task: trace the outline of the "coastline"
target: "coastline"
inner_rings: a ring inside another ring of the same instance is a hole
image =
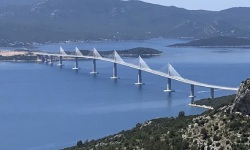
[[[0,49],[0,61],[9,62],[40,62],[43,60],[40,60],[36,57],[37,55],[36,51],[26,50],[6,50]],[[153,57],[162,55],[163,53],[164,52],[153,49],[148,48],[144,48],[138,47],[140,48],[136,48],[127,50],[123,50],[119,51],[121,52],[120,56],[125,57],[130,57],[132,58],[140,56],[143,58]],[[108,56],[114,52],[112,51],[102,51],[99,53],[103,56]],[[87,50],[82,50],[81,53],[84,54],[88,51],[86,55],[92,51]],[[63,58],[66,60],[73,60],[73,58]],[[74,52],[66,52],[68,53],[72,55],[73,54],[74,56]]]
[[[198,107],[212,110],[215,109],[213,107],[204,105],[199,105],[190,103],[187,105],[194,107]]]
[[[182,48],[250,48],[250,46],[174,46],[170,45],[166,47]]]

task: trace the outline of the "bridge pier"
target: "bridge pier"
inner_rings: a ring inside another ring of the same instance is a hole
[[[173,91],[172,91],[171,82],[171,78],[168,78],[167,87],[167,89],[163,91],[166,92],[175,92]]]
[[[194,92],[194,86],[195,85],[191,84],[191,87],[190,96],[188,97],[193,98],[195,97]]]
[[[93,65],[92,72],[89,73],[91,74],[98,74],[98,72],[96,70],[96,59],[93,59]]]
[[[75,70],[79,70],[80,68],[78,66],[78,57],[75,57],[75,67],[71,69]]]
[[[114,63],[113,70],[113,77],[112,75],[111,79],[119,79],[119,77],[117,75],[117,63]]]
[[[210,88],[210,98],[212,98],[213,100],[214,96],[214,88]]]
[[[41,59],[42,63],[46,62],[45,61],[45,56],[43,55],[42,54]]]
[[[137,85],[144,85],[146,83],[142,83],[142,73],[140,72],[142,72],[139,68],[138,70],[138,78],[137,83],[134,84]]]
[[[48,64],[49,60],[49,56],[47,55],[45,55],[45,63]]]
[[[54,56],[50,55],[50,59],[49,64],[53,65],[53,57]]]
[[[58,62],[57,66],[62,67],[63,66],[62,61],[62,56],[59,56],[59,64]]]
[[[41,55],[37,55],[37,61],[41,61],[42,63],[42,56]]]

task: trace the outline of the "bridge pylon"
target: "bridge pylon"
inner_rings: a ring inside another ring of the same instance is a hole
[[[76,47],[75,50],[75,55],[78,56],[83,56],[83,55],[80,50]]]
[[[66,56],[67,55],[63,48],[61,47],[60,46],[59,55],[60,53],[59,59],[59,63],[56,65],[59,66],[61,69],[62,67],[63,66],[64,66],[62,62],[63,60],[63,56]]]
[[[67,56],[67,55],[63,48],[61,47],[60,46],[59,54]]]
[[[172,91],[172,87],[171,78],[167,78],[167,89],[163,91],[166,92],[175,92],[173,91]],[[168,62],[168,68],[167,66],[168,71],[168,75],[171,76],[171,71],[170,73],[171,69],[170,71],[171,67],[173,68]]]
[[[114,50],[113,57],[114,61],[113,70],[113,77],[112,75],[111,79],[119,79],[118,75],[117,74],[118,70],[117,72],[117,63],[124,63],[123,59],[121,58],[119,54],[115,51]]]
[[[138,70],[137,83],[136,81],[135,85],[144,85],[146,84],[142,82],[142,69],[141,71],[142,68],[149,69],[150,69],[143,59],[142,60],[141,56],[139,56],[139,66],[140,70],[139,68]]]
[[[96,59],[101,58],[103,57],[99,54],[99,53],[94,47],[92,53],[91,51],[89,55],[95,57],[93,58],[93,62],[92,71],[91,70],[90,74],[95,74],[93,75],[99,74],[96,70]]]
[[[72,69],[77,71],[78,70],[80,69],[78,65],[78,57],[75,57],[75,65]],[[75,51],[75,55],[78,56],[83,56],[79,49],[76,47]]]

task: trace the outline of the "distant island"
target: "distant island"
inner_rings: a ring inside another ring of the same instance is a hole
[[[142,47],[136,47],[138,48],[134,48],[126,50],[117,50],[117,53],[122,57],[140,57],[138,56],[144,57],[142,58],[149,57],[158,56],[162,54],[164,52],[155,49]],[[106,58],[109,54],[110,55],[115,51],[99,51],[100,55],[105,57],[106,55]],[[83,55],[88,55],[91,51],[89,50],[80,50]]]
[[[26,50],[0,50],[0,61],[21,61],[30,62],[39,61],[39,60],[36,55],[36,51]],[[146,58],[144,57],[149,57],[158,56],[162,54],[164,52],[150,48],[138,47],[139,48],[134,48],[126,50],[117,50],[118,54],[122,57],[136,57],[140,56]],[[108,55],[110,55],[115,51],[102,51],[98,52],[104,57],[108,57]],[[83,55],[88,55],[91,51],[89,50],[80,50]],[[75,52],[71,52],[67,51],[66,53],[70,55],[75,55]]]
[[[218,37],[213,37],[205,39],[200,39],[185,43],[180,43],[167,46],[170,47],[230,47],[237,48],[235,47],[245,48],[249,48],[250,46],[250,39],[248,38],[232,37],[220,36]]]

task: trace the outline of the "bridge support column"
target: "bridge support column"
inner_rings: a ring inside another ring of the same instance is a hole
[[[53,56],[51,54],[49,64],[53,65]]]
[[[213,100],[214,96],[214,88],[210,88],[210,98],[212,98]]]
[[[134,84],[137,85],[144,85],[144,83],[142,83],[142,73],[140,72],[142,72],[139,68],[138,73],[138,78],[137,83]]]
[[[62,67],[63,66],[62,61],[62,56],[59,56],[59,64],[58,62],[57,66]]]
[[[114,63],[113,70],[113,77],[112,75],[111,79],[119,79],[119,77],[117,75],[117,63]]]
[[[37,56],[37,61],[42,61],[42,56],[38,55]]]
[[[165,89],[164,92],[173,92],[171,86],[171,78],[168,78],[167,87],[166,91]]]
[[[45,56],[41,56],[41,59],[44,64],[45,61]]]
[[[49,56],[47,55],[45,55],[45,63],[48,64],[49,60]]]
[[[96,59],[93,59],[93,65],[92,72],[89,73],[91,74],[98,74],[98,72],[96,70]]]
[[[78,66],[78,57],[75,57],[75,67],[71,69],[76,70],[80,69]]]
[[[195,97],[194,92],[194,86],[195,85],[191,84],[191,87],[190,96],[188,97],[193,98]]]

